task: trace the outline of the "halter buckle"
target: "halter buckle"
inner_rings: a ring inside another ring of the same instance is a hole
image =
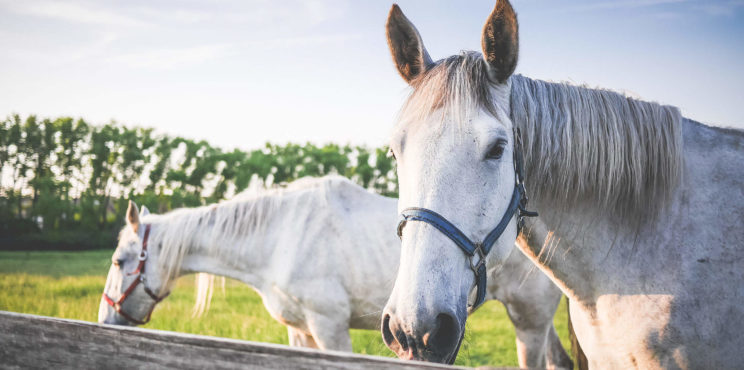
[[[148,251],[143,249],[140,254],[138,258],[141,261],[145,261],[147,259],[148,255]]]
[[[482,248],[483,247],[482,243],[476,243],[474,252],[472,256],[470,256],[470,267],[473,272],[478,276],[478,271],[481,266],[485,264],[485,256],[484,252]],[[473,262],[476,255],[480,258],[478,260],[475,264]]]
[[[517,230],[519,234],[523,228],[525,223],[525,217],[534,217],[538,216],[538,212],[532,211],[527,210],[527,207],[529,199],[527,193],[525,184],[523,179],[518,179],[517,184],[521,197],[519,203],[517,217]]]

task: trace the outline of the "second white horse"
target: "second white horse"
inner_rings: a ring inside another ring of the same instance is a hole
[[[151,215],[145,208],[141,214],[134,203],[130,205],[117,249],[114,254],[99,312],[99,322],[132,325],[146,321],[158,298],[165,297],[178,277],[189,273],[202,272],[229,277],[249,284],[258,292],[271,316],[288,327],[290,345],[352,351],[349,328],[380,330],[379,316],[391,292],[399,261],[400,242],[395,235],[397,200],[370,193],[341,176],[299,180],[285,188],[267,190],[251,195],[241,195],[232,200],[193,209],[181,209],[162,215]],[[561,294],[545,275],[535,269],[522,253],[515,249],[504,264],[489,272],[489,297],[503,302],[516,329],[519,363],[521,367],[548,367],[571,368],[572,364],[561,345],[552,322]],[[145,240],[147,252],[142,252]]]

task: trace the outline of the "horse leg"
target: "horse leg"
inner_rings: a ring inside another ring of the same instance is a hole
[[[546,358],[547,352],[546,350],[547,330],[544,326],[533,327],[530,325],[526,325],[512,315],[507,304],[507,309],[510,318],[515,327],[516,337],[516,343],[519,368],[547,368]]]
[[[535,270],[535,266],[516,248],[509,256],[501,269],[491,277],[499,284],[492,284],[491,297],[497,299],[503,303],[515,328],[518,359],[521,368],[566,368],[571,369],[573,365],[557,337],[553,323],[554,316],[563,293],[552,283],[547,276]]]
[[[553,317],[561,296],[560,292],[551,285],[535,284],[536,286],[522,286],[518,289],[514,289],[511,294],[505,295],[503,302],[509,317],[515,328],[518,360],[520,368],[572,368],[572,363],[563,350],[553,325]],[[568,366],[565,365],[564,357],[568,359]],[[535,275],[531,280],[536,280],[540,275]]]
[[[288,326],[289,342],[290,346],[300,347],[315,348],[319,348],[312,335],[306,333],[298,329]]]
[[[558,337],[552,322],[552,316],[545,314],[547,312],[535,312],[525,305],[514,304],[518,302],[510,302],[505,304],[509,317],[515,328],[518,360],[520,368],[573,369],[573,363],[563,348]]]
[[[526,328],[522,328],[515,326],[517,338],[517,351],[519,364],[520,368],[573,369],[573,363],[561,344],[554,327],[551,323],[548,327]]]
[[[315,341],[320,349],[327,350],[335,350],[348,352],[352,352],[351,337],[350,339],[348,319],[344,320],[337,317],[332,318],[320,314],[314,313],[307,316],[307,325]]]
[[[547,356],[546,358],[547,364],[546,368],[551,369],[573,369],[573,362],[561,343],[554,326],[551,324],[547,338]]]

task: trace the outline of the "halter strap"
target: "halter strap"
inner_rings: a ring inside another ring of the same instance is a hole
[[[401,239],[403,229],[408,221],[418,221],[427,223],[437,229],[455,243],[470,259],[470,266],[475,275],[476,289],[476,299],[473,305],[468,308],[471,313],[485,301],[487,280],[485,258],[495,243],[505,230],[512,218],[517,214],[517,235],[521,232],[524,222],[524,217],[533,217],[538,216],[538,212],[531,212],[526,209],[528,200],[524,183],[523,166],[521,151],[521,136],[518,129],[514,129],[514,144],[513,157],[515,173],[515,186],[508,208],[495,228],[490,231],[482,242],[473,242],[460,230],[443,216],[434,211],[419,207],[410,207],[403,210],[401,214],[403,218],[397,226],[397,234]],[[474,259],[477,254],[478,260]]]
[[[143,325],[150,321],[151,314],[157,304],[169,295],[169,292],[160,297],[156,294],[145,285],[145,264],[148,256],[147,246],[151,227],[149,224],[145,226],[145,233],[143,238],[142,249],[139,258],[139,264],[135,270],[127,275],[138,275],[135,279],[116,302],[104,292],[102,297],[110,306],[114,308],[116,312],[129,321],[138,325]],[[123,303],[140,283],[141,283],[145,291],[154,301],[147,314],[145,320],[139,320],[124,311],[122,308]]]
[[[477,291],[476,300],[471,307],[471,311],[480,306],[485,300],[487,280],[485,257],[506,228],[516,212],[520,209],[522,194],[520,187],[515,186],[509,206],[497,225],[486,237],[482,242],[473,242],[458,228],[444,217],[434,211],[425,208],[417,207],[406,208],[402,212],[403,219],[399,222],[397,229],[398,236],[402,239],[402,231],[408,221],[419,221],[427,223],[441,232],[451,240],[466,254],[471,258],[471,268],[475,274]],[[474,260],[477,254],[478,259]]]

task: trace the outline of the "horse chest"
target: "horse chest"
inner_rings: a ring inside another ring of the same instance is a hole
[[[687,363],[686,352],[678,330],[671,322],[671,313],[673,297],[669,295],[613,295],[601,295],[593,306],[571,305],[571,314],[574,327],[588,358],[595,368],[685,368]]]

